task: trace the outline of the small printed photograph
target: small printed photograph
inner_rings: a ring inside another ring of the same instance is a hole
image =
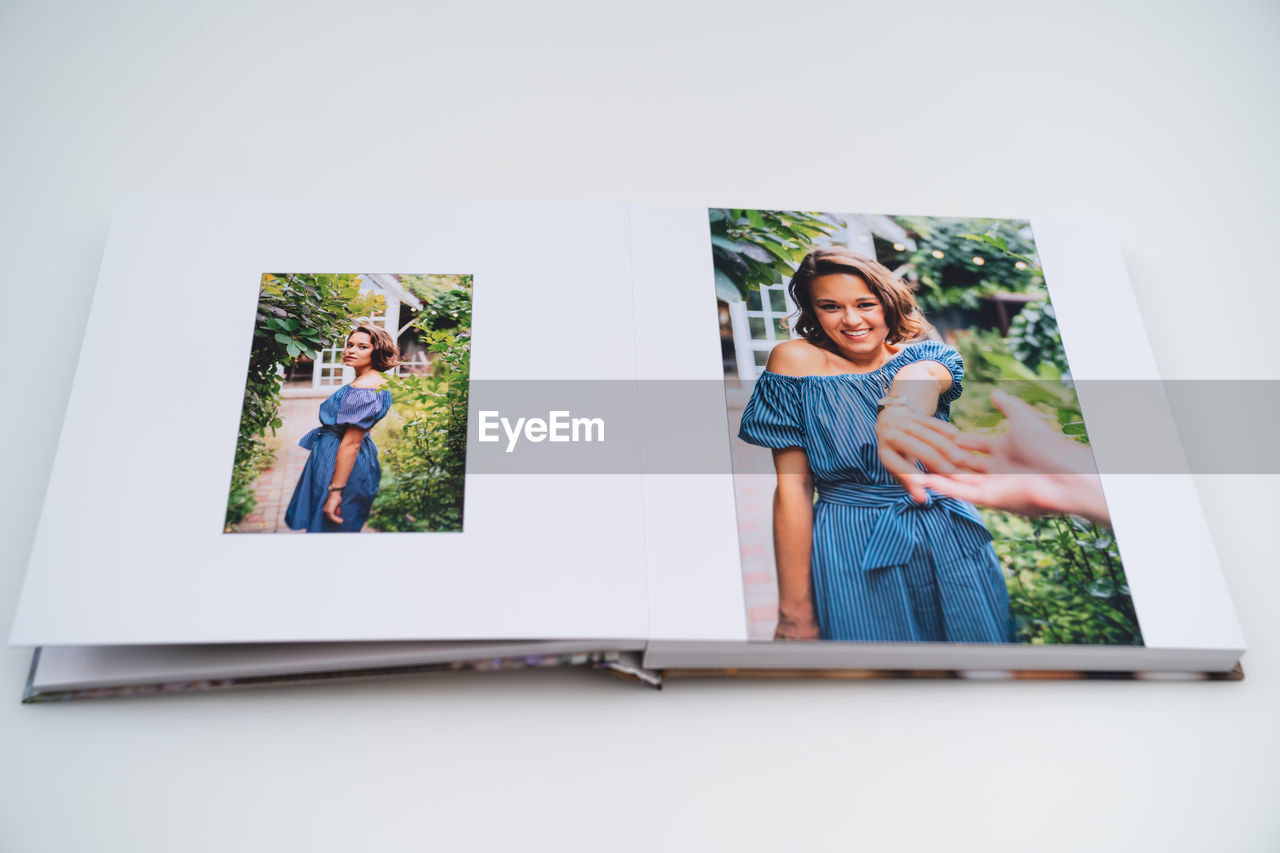
[[[749,633],[752,640],[1142,645],[1142,638],[1030,225],[1019,220],[937,218],[817,212],[711,209],[709,213]]]
[[[264,273],[252,333],[242,408],[224,524],[226,533],[268,533],[461,532],[463,525],[473,277],[465,274],[340,274]]]

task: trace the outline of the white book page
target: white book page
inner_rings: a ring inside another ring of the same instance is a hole
[[[631,208],[632,244],[645,249],[634,253],[637,330],[640,341],[637,358],[642,397],[647,400],[644,423],[650,434],[644,481],[651,640],[747,640],[747,626],[729,450],[720,345],[706,209]],[[680,472],[688,452],[694,455],[689,473]]]
[[[467,476],[464,532],[303,535],[223,534],[223,521],[261,275],[266,272],[363,273],[468,273],[474,275],[473,379],[634,379],[636,367],[627,213],[622,207],[372,202],[166,200],[122,202],[113,223],[61,439],[11,639],[18,645],[508,638],[647,637],[641,489],[635,474]]]

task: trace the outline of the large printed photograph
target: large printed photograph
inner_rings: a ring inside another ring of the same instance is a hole
[[[1029,222],[1017,220],[937,218],[816,212],[711,209],[709,214],[749,634],[752,640],[1141,645],[1142,637]]]
[[[472,275],[326,274],[264,273],[254,323],[234,462],[223,526],[227,533],[461,532],[463,522],[471,334]]]

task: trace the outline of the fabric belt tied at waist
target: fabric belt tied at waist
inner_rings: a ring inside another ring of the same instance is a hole
[[[824,484],[818,487],[818,501],[861,508],[881,509],[864,552],[860,568],[864,571],[907,564],[920,541],[919,524],[912,523],[915,512],[949,512],[960,521],[976,527],[987,540],[991,537],[971,504],[929,491],[925,504],[918,504],[901,486],[845,483]]]
[[[306,433],[299,441],[299,446],[311,451],[319,439],[323,434],[328,433],[341,440],[345,432],[345,425],[322,425]]]

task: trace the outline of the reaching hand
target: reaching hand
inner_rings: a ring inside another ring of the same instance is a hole
[[[1030,516],[1058,513],[1077,514],[1099,523],[1111,524],[1090,448],[1066,437],[1051,426],[1029,405],[1001,391],[994,391],[991,402],[1006,416],[1008,428],[1002,435],[991,436],[957,433],[955,439],[959,446],[986,454],[981,463],[969,467],[978,473],[937,471],[920,478],[922,485],[946,495],[991,507]]]
[[[925,475],[916,464],[921,462],[929,471],[952,474],[962,470],[982,470],[982,459],[966,451],[959,439],[961,435],[955,427],[939,419],[923,415],[906,405],[890,405],[879,414],[876,425],[878,453],[881,463],[901,484],[916,502],[923,504],[927,500]]]

